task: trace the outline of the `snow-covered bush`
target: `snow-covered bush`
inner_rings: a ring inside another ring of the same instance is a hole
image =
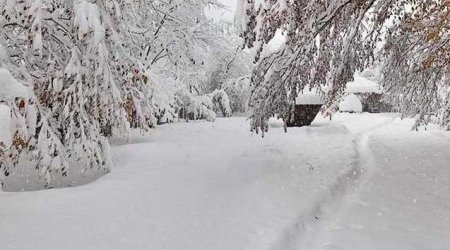
[[[27,89],[23,84],[13,78],[9,71],[5,69],[0,69],[0,101],[4,103],[0,105],[2,111],[0,115],[1,130],[0,149],[0,182],[3,188],[10,190],[35,189],[49,187],[53,185],[58,186],[55,182],[60,180],[67,176],[69,169],[64,147],[59,139],[49,125],[47,118],[42,110],[36,103],[36,99]]]
[[[223,90],[216,89],[211,93],[207,95],[211,100],[213,104],[213,110],[214,110],[216,114],[220,114],[225,117],[229,117],[232,116],[232,110],[230,106],[230,100],[228,94]]]
[[[153,76],[152,81],[150,85],[151,96],[150,100],[152,109],[157,120],[157,124],[161,124],[173,122],[178,118],[179,103],[177,100],[177,93],[178,83],[170,78],[166,78],[161,74],[152,74]]]
[[[10,146],[12,138],[10,124],[11,126],[11,109],[6,104],[2,103],[0,103],[0,132],[1,130],[0,137],[0,148],[4,150],[5,148]]]
[[[436,114],[448,112],[448,101],[450,96],[440,97],[439,92],[442,87],[450,87],[450,82],[448,77],[450,56],[448,17],[450,7],[447,1],[425,0],[420,1],[400,0],[369,1],[353,0],[299,0],[293,1],[277,0],[239,1],[237,20],[241,23],[241,35],[245,41],[245,45],[255,51],[253,73],[251,78],[253,89],[249,104],[253,111],[252,127],[265,129],[263,122],[268,118],[276,114],[286,117],[297,93],[301,92],[308,85],[315,87],[326,87],[325,104],[322,110],[324,115],[330,115],[337,110],[336,105],[344,93],[347,83],[353,80],[355,72],[374,65],[382,65],[380,73],[377,69],[368,74],[375,79],[380,79],[386,96],[385,100],[394,105],[406,116],[418,117],[415,127],[429,122]],[[281,30],[285,41],[276,51],[269,51],[269,44]],[[449,119],[441,119],[444,126],[448,126]]]
[[[248,106],[248,102],[250,95],[251,91],[250,80],[248,77],[240,77],[240,78],[228,80],[223,86],[223,90],[228,94],[230,101],[231,108],[233,112],[243,113],[247,112]]]
[[[127,71],[134,71],[127,59],[129,55],[120,48],[126,45],[117,34],[114,22],[118,22],[115,1],[93,2],[84,0],[70,1],[24,1],[8,0],[0,3],[0,32],[2,47],[9,57],[4,64],[15,76],[31,85],[35,95],[20,100],[19,104],[9,101],[9,105],[12,110],[12,119],[15,123],[14,142],[10,148],[14,170],[6,159],[2,159],[16,174],[10,173],[8,180],[13,180],[13,176],[26,176],[13,184],[19,188],[43,188],[38,184],[34,187],[29,186],[26,180],[36,184],[43,174],[45,186],[63,186],[76,185],[93,179],[109,171],[110,163],[108,150],[109,146],[104,136],[111,136],[114,130],[125,136],[130,125],[127,119],[124,101],[128,96],[138,97],[142,92],[131,92],[132,88],[139,90],[135,82],[126,81]],[[58,175],[57,169],[61,170],[60,175],[68,178],[53,178],[52,175]],[[35,174],[34,169],[41,169],[41,174]],[[139,107],[139,103],[134,103],[135,107]],[[122,57],[120,61],[115,57]]]
[[[326,1],[314,0],[278,1],[266,0],[260,1],[250,0],[240,2],[239,10],[237,14],[241,24],[242,36],[247,47],[254,50],[254,66],[251,80],[253,88],[249,103],[252,113],[252,129],[266,130],[265,120],[277,114],[284,119],[288,119],[292,107],[298,94],[306,88],[314,88],[323,89],[328,86],[323,110],[326,114],[331,113],[330,109],[342,95],[346,83],[352,80],[355,70],[363,68],[359,52],[364,49],[364,38],[361,34],[366,31],[359,26],[376,1],[360,1],[356,0],[342,1],[338,0]],[[284,35],[284,42],[277,50],[271,50],[269,44],[280,30]]]
[[[206,95],[202,95],[204,96],[193,96],[190,103],[188,107],[187,106],[188,115],[192,115],[192,116],[194,120],[201,119],[205,119],[208,121],[213,121],[216,119],[217,115],[214,111],[214,105],[212,101],[211,100],[210,96]]]
[[[339,106],[339,110],[342,112],[357,113],[361,113],[363,108],[360,100],[355,94],[351,94],[349,95],[344,97],[342,101],[340,102]]]
[[[6,68],[14,78],[25,84],[30,93],[27,97],[16,95],[19,99],[1,97],[11,112],[13,143],[10,147],[2,145],[2,152],[11,151],[13,160],[1,157],[2,168],[9,168],[7,180],[13,180],[13,171],[38,184],[34,187],[25,187],[25,179],[16,181],[16,187],[34,188],[66,186],[81,184],[108,172],[110,167],[108,137],[128,136],[130,127],[147,131],[157,124],[174,121],[183,110],[195,119],[215,120],[216,114],[214,110],[222,112],[225,117],[231,115],[228,98],[224,92],[219,91],[211,94],[215,89],[210,87],[210,69],[223,64],[222,59],[226,59],[226,65],[236,67],[236,59],[230,51],[237,51],[220,31],[204,14],[205,7],[218,4],[213,0],[136,1],[96,0],[32,0],[28,1],[10,0],[0,0],[0,67]],[[14,167],[26,157],[31,164]],[[42,170],[38,174],[35,169]]]
[[[192,94],[188,92],[184,92],[180,93],[178,99],[180,102],[179,117],[188,120],[193,120],[204,119],[210,121],[214,121],[218,115],[225,117],[228,117],[232,115],[232,111],[230,105],[230,101],[226,92],[222,90],[216,90],[211,93],[199,96]]]

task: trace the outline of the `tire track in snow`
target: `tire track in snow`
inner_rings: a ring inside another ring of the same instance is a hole
[[[359,193],[359,190],[364,188],[375,170],[373,165],[374,159],[369,147],[369,137],[373,132],[390,124],[395,118],[385,120],[379,124],[372,126],[354,134],[352,142],[355,154],[351,163],[351,167],[338,177],[335,183],[329,187],[329,192],[320,199],[312,208],[308,213],[299,215],[294,224],[285,229],[280,239],[272,249],[275,250],[313,250],[322,247],[326,247],[326,240],[323,239],[325,226],[332,222],[333,218],[339,218],[344,211],[351,205]]]

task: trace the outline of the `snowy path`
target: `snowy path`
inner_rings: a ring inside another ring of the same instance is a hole
[[[446,235],[450,235],[450,175],[449,160],[450,141],[446,134],[439,132],[422,132],[412,136],[409,132],[398,133],[405,128],[404,122],[392,122],[393,118],[388,116],[353,116],[343,115],[331,123],[323,121],[312,127],[292,129],[286,135],[276,123],[264,139],[248,132],[248,123],[243,118],[221,119],[214,123],[201,122],[175,124],[161,127],[153,134],[132,144],[114,147],[115,167],[111,174],[90,185],[76,188],[25,193],[0,193],[0,250],[104,249],[234,250],[295,249],[400,249],[411,250],[414,243],[422,249],[450,249]],[[435,161],[425,161],[431,152]],[[380,241],[380,237],[388,237],[391,241]],[[402,245],[404,240],[411,240],[409,245]],[[404,147],[405,140],[410,146]]]
[[[405,130],[405,123],[397,120],[381,130],[377,130],[372,133],[368,142],[368,146],[372,154],[371,165],[376,167],[375,171],[368,175],[366,182],[353,198],[353,203],[347,203],[345,208],[339,215],[330,220],[325,231],[326,237],[322,238],[322,242],[309,249],[353,249],[370,250],[425,249],[446,250],[450,248],[450,134],[439,131],[422,132],[416,133]]]
[[[352,181],[352,191],[346,194],[339,202],[328,204],[323,220],[315,226],[313,231],[301,242],[294,249],[312,249],[323,250],[344,249],[391,250],[406,249],[410,250],[435,249],[445,250],[450,248],[450,134],[441,131],[419,132],[411,132],[407,130],[412,124],[392,118],[388,123],[355,133],[359,139],[357,146],[360,158],[358,162],[362,175],[354,173],[359,177],[344,178]]]
[[[384,116],[368,124],[365,116],[361,121],[360,117],[354,116],[358,119],[346,120],[342,125],[346,127],[353,138],[352,143],[355,154],[352,158],[351,167],[337,176],[334,183],[329,186],[329,193],[320,200],[309,214],[301,216],[296,228],[291,231],[289,241],[277,246],[276,249],[315,249],[322,245],[325,239],[323,238],[324,228],[331,218],[339,216],[349,205],[353,203],[357,194],[366,184],[372,173],[376,170],[373,161],[373,156],[368,146],[369,137],[375,131],[384,127],[394,120],[396,116]],[[338,119],[337,123],[341,123]]]

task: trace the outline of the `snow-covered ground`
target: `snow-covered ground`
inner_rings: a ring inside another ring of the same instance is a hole
[[[160,127],[151,136],[133,140],[133,143],[113,147],[115,167],[110,174],[92,184],[75,188],[23,193],[0,193],[0,250],[103,249],[179,249],[206,250],[323,249],[374,250],[403,249],[407,250],[450,249],[450,134],[432,128],[427,131],[410,132],[411,121],[400,121],[396,115],[374,114],[338,114],[333,121],[318,120],[311,127],[293,128],[284,134],[281,124],[272,121],[271,130],[264,139],[249,132],[248,123],[244,118],[219,119],[215,123],[201,122],[180,123]]]

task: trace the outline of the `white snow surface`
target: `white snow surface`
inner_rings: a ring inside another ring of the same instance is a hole
[[[375,82],[357,74],[355,74],[354,79],[354,81],[347,83],[346,93],[350,94],[359,93],[376,93],[381,94],[383,93],[383,89],[380,85]]]
[[[133,139],[131,144],[113,146],[113,152],[115,167],[111,173],[98,181],[83,187],[23,193],[0,193],[0,245],[2,250],[104,249],[233,250],[297,249],[402,250],[450,249],[450,154],[450,134],[431,127],[427,131],[411,132],[412,120],[400,121],[397,115],[375,114],[337,114],[332,121],[317,119],[311,127],[293,128],[284,133],[281,123],[271,121],[271,131],[263,138],[248,131],[248,122],[243,118],[219,118],[215,123],[201,122],[178,123],[160,127],[148,137]]]
[[[361,113],[363,108],[360,100],[355,94],[351,94],[349,95],[344,97],[344,99],[340,102],[339,106],[339,110],[342,112],[348,112]]]
[[[0,68],[0,101],[8,99],[13,99],[16,97],[22,97],[27,98],[29,97],[29,93],[27,87],[26,87],[15,79],[14,78],[8,70],[3,68]]]

